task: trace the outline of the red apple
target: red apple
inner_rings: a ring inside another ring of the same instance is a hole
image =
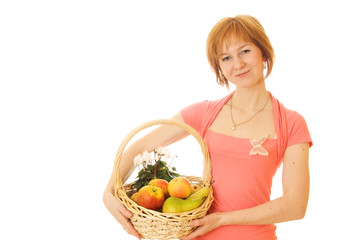
[[[166,199],[167,196],[168,198],[169,193],[168,195],[168,182],[166,180],[162,179],[154,179],[150,181],[148,185],[155,186],[161,188],[163,191]]]
[[[150,209],[155,210],[159,209],[163,204],[165,198],[163,190],[161,188],[154,186],[152,186],[148,185],[143,187],[138,191],[137,198],[138,204],[143,207]]]
[[[168,192],[171,197],[185,198],[189,196],[190,195],[192,190],[191,187],[189,180],[184,177],[176,177],[169,182],[168,187]]]

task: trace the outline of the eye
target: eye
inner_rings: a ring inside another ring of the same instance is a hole
[[[241,51],[241,53],[239,54],[243,55],[251,51],[248,49],[245,50]]]
[[[231,59],[232,58],[228,56],[226,57],[225,57],[221,60],[223,61],[227,61]]]

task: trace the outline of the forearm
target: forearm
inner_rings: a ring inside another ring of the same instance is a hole
[[[124,182],[128,179],[134,170],[135,169],[134,162],[134,157],[139,154],[141,153],[141,149],[137,147],[133,146],[136,144],[132,144],[122,155],[122,159],[119,166],[119,170],[121,178]],[[105,190],[105,192],[114,194],[114,168]]]
[[[137,143],[134,143],[124,152],[122,156],[122,160],[119,167],[121,177],[124,183],[127,179],[128,179],[134,170],[135,168],[134,162],[134,158],[139,154],[143,152],[146,149],[143,149],[141,144],[138,143],[140,142],[135,142]]]
[[[303,143],[301,144],[297,144],[287,148],[284,156],[283,175],[283,197],[267,202],[258,206],[237,211],[227,212],[222,215],[223,224],[254,225],[274,224],[275,223],[284,222],[303,218],[305,214],[309,196],[310,181],[308,164],[309,144],[307,143]]]
[[[120,176],[124,183],[130,176],[135,168],[134,163],[134,159],[136,156],[144,151],[148,151],[149,152],[159,147],[164,147],[180,140],[189,135],[183,128],[178,127],[174,126],[162,125],[148,134],[131,144],[123,154],[119,166]],[[112,189],[114,184],[113,172],[111,177],[110,182],[107,187],[107,189]],[[182,116],[181,118],[180,112],[173,117],[174,120],[183,121]],[[113,184],[112,186],[109,184]]]
[[[263,225],[272,224],[294,220],[300,219],[304,217],[305,213],[306,205],[298,204],[294,201],[289,198],[282,197],[254,207],[240,210],[222,213],[220,215],[220,220],[222,225]]]
[[[305,214],[309,196],[309,189],[310,183],[308,163],[308,155],[309,143],[304,143],[302,144],[297,144],[287,148],[284,156],[283,175],[283,197],[261,204],[257,206],[240,210],[227,212],[217,212],[209,214],[201,219],[195,220],[191,223],[191,227],[198,227],[195,231],[188,235],[185,239],[192,239],[196,237],[207,233],[218,227],[225,225],[266,225],[295,220],[303,218]]]

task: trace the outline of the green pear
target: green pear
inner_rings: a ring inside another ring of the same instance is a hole
[[[197,199],[199,198],[208,197],[210,191],[210,187],[207,186],[202,188],[201,189],[194,193],[190,195],[190,196],[185,199],[187,200]]]
[[[170,198],[166,199],[163,205],[162,210],[163,213],[175,213],[191,211],[192,210],[199,207],[204,201],[206,198],[206,197],[194,199],[186,200],[188,199],[183,199],[175,197],[168,197]]]

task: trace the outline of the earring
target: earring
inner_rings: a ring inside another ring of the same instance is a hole
[[[265,70],[266,68],[266,61],[263,62],[264,68]]]

